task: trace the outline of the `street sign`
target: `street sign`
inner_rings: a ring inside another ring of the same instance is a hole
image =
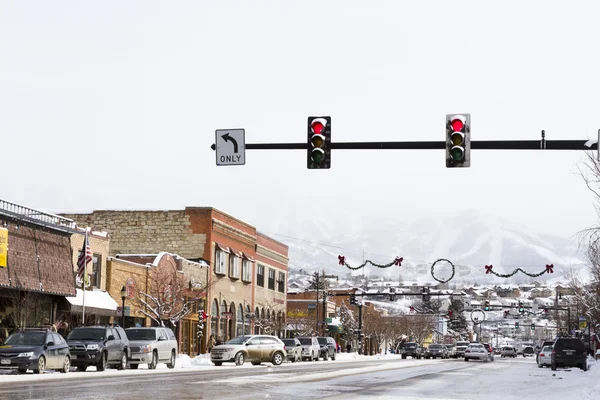
[[[215,140],[216,146],[216,164],[220,166],[223,165],[245,165],[245,129],[224,129],[222,130],[216,130],[216,136]]]

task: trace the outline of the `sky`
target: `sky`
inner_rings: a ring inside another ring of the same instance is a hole
[[[51,212],[86,211],[97,209],[182,209],[187,206],[212,206],[269,232],[290,214],[310,218],[319,213],[332,221],[352,214],[366,219],[464,213],[475,210],[525,224],[533,230],[567,237],[597,221],[592,196],[576,173],[583,151],[471,151],[471,168],[446,168],[444,150],[333,150],[330,170],[307,170],[305,150],[247,150],[244,166],[217,166],[212,146],[217,129],[244,128],[246,143],[306,143],[307,116],[332,116],[332,142],[445,140],[444,118],[447,113],[471,113],[471,140],[538,139],[543,128],[547,139],[595,139],[600,125],[600,87],[597,19],[600,3],[593,1],[505,1],[499,2],[295,1],[188,1],[168,2],[144,1],[1,1],[0,8],[0,130],[3,140],[2,199]]]

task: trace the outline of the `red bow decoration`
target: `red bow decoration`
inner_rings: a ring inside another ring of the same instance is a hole
[[[202,310],[201,315],[202,320],[204,320],[208,318],[208,315],[203,311]]]
[[[396,257],[394,264],[398,266],[401,266],[402,260],[403,262],[403,257]]]
[[[485,266],[486,272],[486,274],[488,274],[492,272],[493,265],[487,265]]]
[[[345,265],[345,256],[338,255],[339,265]]]
[[[553,273],[553,266],[554,268],[553,264],[546,264],[546,272],[549,273]]]

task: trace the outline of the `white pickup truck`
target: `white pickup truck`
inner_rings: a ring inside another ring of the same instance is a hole
[[[465,350],[467,349],[470,343],[469,341],[457,341],[455,345],[453,349],[454,349],[452,354],[451,357],[454,358],[460,358],[464,357]]]

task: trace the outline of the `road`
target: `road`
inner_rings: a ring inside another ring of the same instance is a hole
[[[195,370],[125,371],[110,375],[95,372],[60,374],[54,374],[57,379],[42,379],[32,374],[19,377],[26,380],[3,383],[0,376],[0,399],[125,399],[129,400],[146,399],[233,399],[237,400],[256,399],[346,399],[350,398],[407,399],[479,399],[483,393],[486,398],[507,398],[507,385],[495,384],[504,380],[524,379],[532,374],[550,375],[550,370],[538,370],[533,359],[504,360],[497,357],[494,363],[466,362],[459,360],[404,360],[390,356],[377,360],[358,360],[340,363],[332,362],[285,364],[276,368],[270,365],[233,367],[229,368],[218,367]],[[514,395],[517,399],[523,394],[520,388]],[[518,389],[524,385],[516,383]]]

